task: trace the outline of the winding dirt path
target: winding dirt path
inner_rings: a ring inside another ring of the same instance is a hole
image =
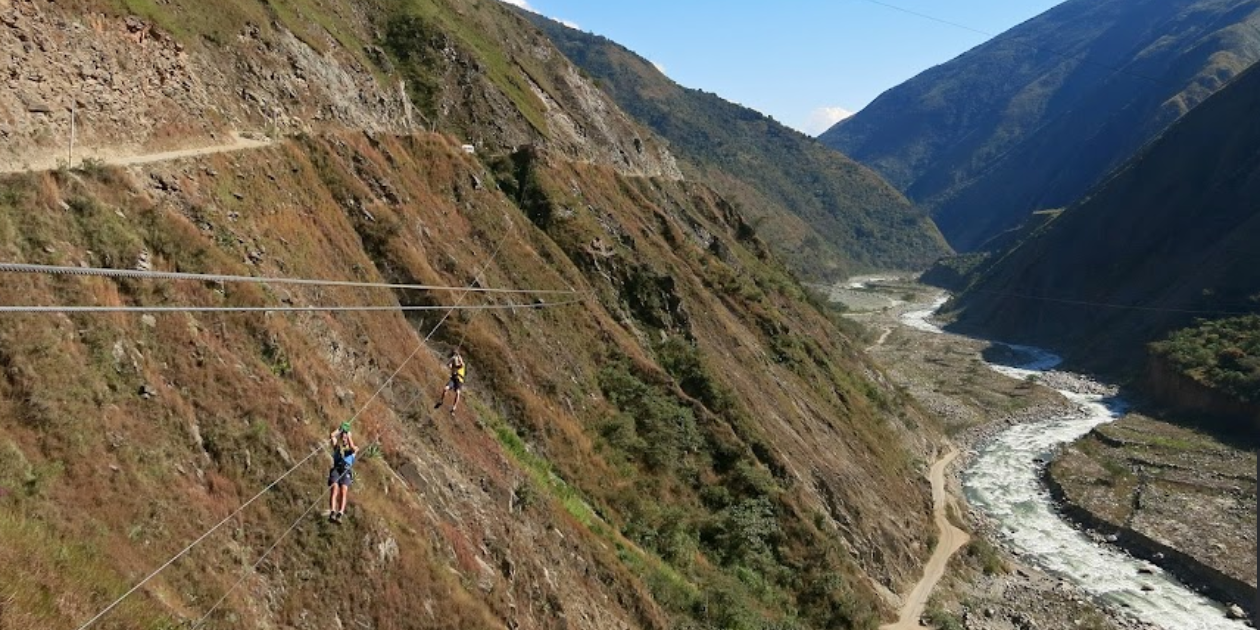
[[[940,534],[939,540],[920,580],[904,601],[897,622],[881,626],[881,630],[927,630],[919,622],[933,589],[943,575],[949,558],[970,540],[969,535],[948,521],[946,505],[957,505],[956,498],[945,491],[945,471],[959,453],[953,446],[950,451],[933,464],[929,473],[932,494],[934,519]]]
[[[881,334],[874,345],[867,347],[868,352],[884,344],[893,331],[892,326],[885,326]]]
[[[126,154],[114,149],[104,148],[84,148],[76,151],[76,161],[87,159],[99,160],[107,165],[128,166],[220,153],[260,148],[272,145],[272,140],[258,140],[244,137],[232,131],[229,142],[185,149],[147,153]],[[49,156],[18,165],[0,162],[0,174],[50,170],[57,168],[65,156]]]

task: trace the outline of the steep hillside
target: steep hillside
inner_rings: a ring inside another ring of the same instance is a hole
[[[14,3],[0,12],[0,42],[37,70],[16,74],[23,90],[83,81],[81,65],[49,62],[82,54],[123,86],[174,58],[181,64],[126,98],[84,96],[82,130],[100,148],[130,137],[139,147],[185,146],[274,123],[272,147],[122,169],[97,163],[0,177],[0,260],[64,265],[579,291],[574,299],[353,288],[13,275],[0,282],[0,304],[56,304],[237,306],[523,304],[537,310],[430,312],[0,314],[0,539],[0,627],[77,628],[194,540],[198,543],[96,623],[97,628],[182,627],[208,614],[209,628],[677,628],[872,628],[890,612],[873,585],[906,592],[932,549],[929,488],[923,478],[938,429],[863,357],[861,333],[814,303],[727,200],[704,183],[682,179],[662,143],[619,111],[528,24],[493,0],[327,3],[173,2],[167,3]],[[321,520],[327,455],[315,450],[336,423],[352,416],[363,452],[345,525]],[[70,121],[5,101],[8,132],[29,156],[62,144]],[[431,410],[445,352],[460,344],[470,362],[468,399],[453,417]],[[342,105],[381,121],[412,112],[425,121],[380,128],[338,109]],[[340,72],[358,82],[321,92],[319,79]],[[206,105],[182,99],[202,85]],[[280,95],[264,110],[257,89]]]
[[[1082,201],[983,263],[970,288],[958,299],[959,325],[977,327],[1001,337],[1028,340],[1066,351],[1069,357],[1086,367],[1136,373],[1145,360],[1144,344],[1164,338],[1168,331],[1191,324],[1194,318],[1260,311],[1260,253],[1255,246],[1260,234],[1260,127],[1254,124],[1254,114],[1260,106],[1260,65],[1252,67],[1219,93],[1198,107]]]
[[[1260,3],[1255,0],[1070,0],[978,47],[885,93],[862,111],[823,134],[820,140],[875,168],[914,201],[928,208],[950,243],[959,250],[973,250],[993,236],[1022,222],[1030,212],[1071,204],[1163,130],[1260,56]]]
[[[701,178],[715,182],[755,224],[757,230],[801,276],[822,280],[842,278],[864,270],[922,269],[949,251],[933,222],[871,170],[758,112],[729,102],[716,95],[679,86],[643,58],[605,38],[576,30],[536,14],[521,12],[541,28],[564,53],[590,75],[626,111],[661,135]]]
[[[482,148],[513,147],[537,143],[572,158],[610,164],[627,173],[680,177],[672,156],[588,82],[537,31],[493,1],[455,3],[442,0],[369,0],[351,5],[291,0],[261,2],[180,0],[157,4],[132,0],[74,1],[70,12],[24,0],[4,9],[0,29],[0,76],[8,89],[0,92],[0,170],[11,170],[49,155],[67,156],[74,94],[76,158],[210,143],[230,129],[243,129],[275,135],[351,128],[387,132],[441,129]]]

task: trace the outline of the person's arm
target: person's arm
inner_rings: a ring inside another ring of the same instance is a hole
[[[337,445],[337,440],[338,430],[335,430],[330,433],[330,444],[334,449]]]
[[[346,433],[347,439],[351,451],[357,454],[358,450],[357,446],[354,441],[352,433]]]

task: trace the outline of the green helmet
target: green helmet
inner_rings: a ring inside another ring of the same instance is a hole
[[[350,421],[344,421],[340,426],[340,431],[347,433],[351,430],[351,425]]]

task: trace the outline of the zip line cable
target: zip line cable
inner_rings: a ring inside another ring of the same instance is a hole
[[[287,530],[278,537],[273,543],[258,559],[245,574],[240,577],[200,619],[192,626],[191,630],[196,630],[202,626],[205,622],[223,603],[248,577],[256,572],[258,568],[266,559],[283,541],[286,537],[292,533],[323,498],[322,492]],[[506,243],[507,236],[506,234],[492,254],[490,261],[494,261],[497,257],[504,243]],[[445,316],[430,332],[420,347],[433,335],[445,320]],[[410,485],[390,467],[387,464],[386,467],[392,474],[406,485]],[[474,279],[475,284],[488,267],[490,263],[486,264]],[[412,399],[408,406],[414,403],[423,393],[421,389]],[[513,223],[509,229],[509,235],[514,229],[515,225]],[[473,315],[480,314],[480,309]],[[452,312],[458,305],[452,307]],[[578,303],[576,301],[568,303]],[[451,311],[446,314],[449,316]],[[378,443],[378,440],[372,444]],[[385,386],[383,385],[381,391]]]
[[[216,524],[164,563],[155,569],[131,588],[86,622],[79,626],[77,630],[83,630],[87,628],[111,611],[123,601],[142,587],[164,570],[185,555],[201,542],[207,538],[273,488],[320,452],[324,448],[322,444],[312,450],[309,454]]]
[[[226,600],[230,595],[238,589],[249,576],[255,574],[258,568],[279,546],[292,532],[296,530],[316,506],[320,504],[324,498],[324,493],[321,492],[299,517],[289,526],[258,559],[241,578],[234,583],[215,603],[206,613],[193,624],[190,630],[198,630],[207,620]]]
[[[76,630],[85,630],[107,614],[159,574],[178,560],[261,497],[323,450],[325,446],[321,440],[320,444],[302,459],[212,527],[121,595],[93,617],[79,626]],[[475,292],[475,286],[494,261],[506,240],[516,226],[509,222],[509,229],[490,258],[482,267],[467,288],[463,289],[455,304],[451,306],[428,334],[391,374],[355,414],[345,422],[353,423],[384,390],[402,370],[424,347],[441,326],[462,303],[469,293]]]
[[[190,280],[210,282],[300,285],[430,291],[442,290],[485,293],[528,294],[575,294],[572,290],[513,289],[388,283],[282,277],[248,276],[234,275],[100,268],[0,262],[0,273],[44,274],[143,279]]]
[[[982,289],[971,289],[967,292],[981,293],[998,296],[1071,305],[1107,308],[1122,310],[1133,310],[1198,315],[1215,315],[1228,316],[1256,314],[1260,309],[1260,304],[1257,305],[1257,310],[1247,311],[1187,309],[1180,308],[1136,305],[1050,297]]]
[[[505,245],[508,239],[507,237],[515,233],[516,224],[509,220],[509,227],[508,234],[501,240],[491,256],[491,260],[495,259],[504,245]],[[462,347],[472,323],[472,322],[481,311],[476,311],[466,324],[460,328],[462,329],[460,338],[456,345],[457,348]],[[573,294],[578,294],[578,292],[571,289]],[[590,294],[592,292],[588,291],[584,293]],[[577,300],[574,302],[581,302],[581,300]],[[483,267],[483,272],[486,270]]]
[[[993,33],[975,28],[969,26],[903,7],[878,0],[863,0],[863,1],[931,21],[946,25],[963,30],[989,38],[993,38],[997,36]]]
[[[173,556],[154,570],[116,599],[90,619],[83,623],[77,630],[83,630],[90,626],[99,620],[120,604],[147,583],[181,558],[195,547],[201,542],[208,538],[215,532],[230,520],[240,514],[262,496],[279,484],[313,457],[321,451],[323,451],[325,446],[322,439],[319,445],[297,463],[293,465],[275,480],[250,498],[230,514],[229,514],[204,533]],[[402,370],[423,349],[428,342],[432,338],[451,315],[462,303],[471,292],[476,292],[475,286],[480,282],[481,278],[494,262],[504,244],[515,229],[515,224],[509,220],[509,226],[508,231],[499,242],[499,246],[494,249],[494,253],[490,257],[480,269],[473,278],[473,282],[463,289],[458,299],[455,300],[455,304],[451,306],[437,323],[420,342],[416,347],[398,366],[372,395],[347,422],[354,422],[373,403],[397,376]],[[256,281],[256,278],[252,278],[248,276],[226,276],[230,277],[247,278],[243,281]],[[104,270],[107,271],[121,271],[127,273],[132,273],[125,270]],[[66,267],[70,270],[78,270],[79,267]],[[405,286],[407,285],[400,285],[397,287],[412,287],[417,285]],[[202,280],[210,280],[210,278],[202,278]],[[400,305],[392,308],[399,309]],[[3,263],[3,265],[9,265],[9,263]],[[447,289],[447,287],[441,287],[441,289]],[[1,267],[0,271],[5,271]],[[295,278],[290,278],[290,280],[295,280]],[[456,291],[461,289],[456,287]]]
[[[434,311],[447,309],[480,311],[485,310],[514,310],[535,309],[580,304],[582,300],[570,300],[565,302],[526,304],[500,304],[409,306],[396,305],[392,306],[292,306],[235,307],[191,306],[86,306],[0,305],[0,313],[167,313],[190,312],[363,312],[390,311]]]
[[[324,498],[324,492],[319,492],[315,499],[297,519],[273,543],[258,559],[216,602],[205,614],[194,623],[190,630],[198,630],[206,621],[247,578],[256,572],[258,568],[301,523]],[[379,444],[379,437],[363,450],[368,451]]]

